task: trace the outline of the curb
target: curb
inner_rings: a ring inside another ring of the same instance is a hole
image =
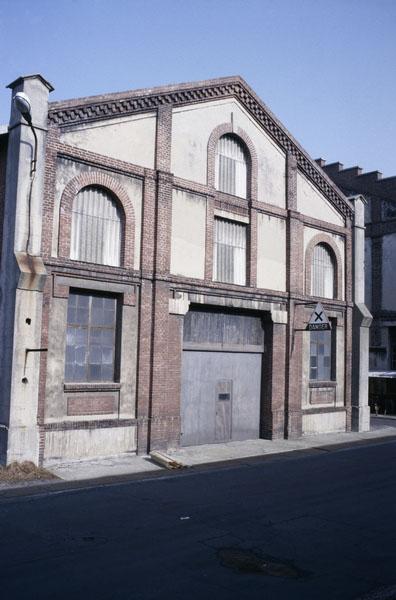
[[[164,470],[149,471],[83,479],[74,481],[54,480],[35,485],[21,486],[11,486],[0,490],[0,503],[8,502],[27,497],[36,497],[94,489],[98,487],[108,487],[127,484],[139,481],[162,479],[166,479],[191,475],[206,471],[233,469],[231,468],[255,466],[264,462],[277,461],[284,459],[297,459],[304,456],[313,456],[323,452],[329,453],[366,446],[382,445],[395,442],[396,434],[366,439],[362,439],[306,448],[261,455],[257,455],[232,459],[209,462],[191,466],[178,470]]]

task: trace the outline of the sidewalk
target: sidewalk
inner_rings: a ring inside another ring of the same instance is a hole
[[[259,439],[247,441],[195,446],[183,448],[168,452],[168,456],[181,463],[186,467],[196,467],[210,464],[243,461],[249,458],[262,457],[297,451],[321,449],[329,449],[341,445],[350,445],[396,437],[396,420],[386,420],[379,417],[372,417],[372,427],[370,432],[360,433],[353,432],[349,433],[344,432],[303,437],[297,440],[267,440]],[[0,483],[0,491],[16,487],[47,486],[59,485],[59,480],[67,482],[81,482],[95,479],[99,484],[101,479],[105,482],[114,478],[120,477],[124,480],[128,476],[157,476],[163,473],[169,473],[166,469],[154,463],[149,456],[137,456],[133,453],[87,460],[75,460],[47,464],[46,468],[59,478],[51,481],[35,481],[12,484]]]

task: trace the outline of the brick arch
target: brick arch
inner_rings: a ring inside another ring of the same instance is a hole
[[[59,241],[58,248],[60,257],[66,258],[70,257],[71,230],[72,218],[72,209],[75,196],[84,188],[90,186],[99,186],[110,192],[118,204],[122,214],[121,266],[126,268],[133,269],[135,225],[134,207],[131,200],[125,190],[117,180],[106,173],[98,172],[89,172],[79,175],[68,182],[62,194],[60,205],[59,236]]]
[[[246,148],[248,157],[247,180],[247,197],[252,201],[257,200],[257,189],[258,165],[257,154],[253,143],[245,131],[239,127],[235,129],[232,122],[221,124],[214,129],[209,137],[207,153],[207,185],[213,188],[215,187],[215,157],[216,149],[219,139],[224,135],[231,134],[237,137],[242,141]]]
[[[328,247],[333,257],[335,273],[334,274],[334,299],[342,300],[342,283],[343,279],[342,266],[342,259],[340,251],[337,245],[331,237],[323,232],[313,237],[308,244],[305,253],[305,295],[311,295],[312,262],[314,248],[319,244],[323,244]]]

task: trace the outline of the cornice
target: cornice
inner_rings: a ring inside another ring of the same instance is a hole
[[[112,94],[63,102],[50,103],[49,116],[49,124],[63,128],[81,124],[144,112],[155,111],[163,105],[180,106],[205,102],[232,97],[237,99],[241,104],[285,152],[294,155],[299,168],[310,180],[346,218],[353,218],[353,208],[340,191],[315,162],[303,149],[251,89],[241,77],[235,77],[188,84],[127,92],[122,94]]]

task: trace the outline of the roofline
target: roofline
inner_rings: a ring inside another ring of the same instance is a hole
[[[76,98],[65,100],[55,101],[49,102],[49,110],[81,106],[86,104],[90,104],[94,102],[101,102],[117,100],[121,100],[125,98],[135,98],[145,96],[161,94],[182,90],[204,86],[210,86],[222,84],[229,84],[238,82],[250,89],[248,85],[241,76],[235,75],[196,81],[168,84],[153,87],[133,89],[120,92],[101,94]]]
[[[6,86],[6,88],[14,89],[16,87],[24,81],[24,80],[29,79],[39,79],[43,84],[49,91],[50,92],[54,91],[54,87],[40,74],[28,74],[30,75],[22,76],[18,77],[18,78]]]
[[[175,107],[201,103],[234,97],[285,152],[295,156],[299,168],[346,218],[352,218],[354,208],[334,182],[305,150],[240,75],[200,81],[169,85],[87,97],[49,103],[49,123],[62,128],[139,113],[157,111],[159,107],[166,105]]]

